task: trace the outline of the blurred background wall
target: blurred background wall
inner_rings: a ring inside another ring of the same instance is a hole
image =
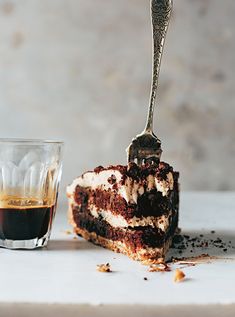
[[[126,163],[125,149],[133,137],[144,128],[148,104],[151,74],[151,35],[148,0],[0,0],[0,137],[17,137],[61,139],[65,141],[64,169],[62,189],[76,176],[85,170],[91,169],[98,165]],[[158,105],[155,115],[155,132],[162,141],[163,152],[162,159],[174,165],[181,173],[181,185],[184,190],[235,190],[234,166],[235,160],[235,113],[234,109],[235,89],[235,0],[174,0],[174,10],[167,37],[160,77]]]

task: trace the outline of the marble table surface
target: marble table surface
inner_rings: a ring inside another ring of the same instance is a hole
[[[51,240],[47,248],[28,251],[0,249],[0,316],[54,316],[96,316],[112,315],[113,316],[128,315],[143,316],[197,316],[201,313],[205,316],[235,316],[235,194],[230,192],[186,192],[181,194],[180,223],[182,233],[193,237],[203,235],[202,241],[214,240],[218,237],[227,245],[226,249],[210,246],[195,247],[192,252],[191,245],[179,254],[179,250],[170,250],[170,255],[177,256],[189,256],[207,253],[217,258],[194,266],[185,266],[183,270],[187,277],[182,283],[173,283],[174,269],[181,266],[174,264],[171,272],[148,272],[147,267],[124,256],[93,245],[80,238],[74,238],[74,234],[68,234],[67,230],[71,230],[66,218],[67,210],[66,202],[60,203],[55,220]],[[113,273],[101,273],[96,271],[96,264],[110,262]]]

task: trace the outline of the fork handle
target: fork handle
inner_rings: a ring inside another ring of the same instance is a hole
[[[144,132],[153,133],[153,116],[158,84],[158,80],[160,68],[162,53],[166,34],[169,22],[172,9],[172,0],[151,0],[151,14],[152,24],[153,46],[153,64],[152,81],[151,88],[150,101],[147,119],[146,126]]]

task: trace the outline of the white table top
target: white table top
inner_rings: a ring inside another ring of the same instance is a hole
[[[26,312],[32,316],[38,316],[42,314],[50,316],[63,312],[68,316],[87,316],[102,316],[111,312],[113,316],[127,315],[134,312],[136,316],[142,316],[144,311],[146,316],[157,316],[156,311],[164,317],[167,312],[182,315],[182,311],[188,316],[193,316],[194,312],[198,314],[191,306],[195,305],[207,305],[197,308],[207,310],[207,316],[212,316],[213,312],[221,310],[234,317],[235,311],[235,249],[230,247],[226,253],[221,249],[215,248],[198,249],[196,254],[205,253],[224,257],[224,259],[189,267],[183,269],[187,278],[183,283],[173,283],[174,272],[158,273],[160,272],[151,273],[147,271],[147,267],[122,255],[93,245],[80,238],[75,240],[73,234],[69,235],[64,232],[70,228],[66,218],[67,208],[66,203],[60,204],[53,228],[53,232],[49,246],[39,250],[25,251],[0,249],[0,283],[1,287],[0,296],[0,314],[16,311],[14,316],[25,316]],[[191,236],[203,234],[208,238],[219,236],[224,242],[232,241],[232,245],[235,246],[235,193],[198,193],[182,193],[181,197],[180,220],[180,226],[183,232]],[[96,271],[96,264],[110,262],[113,273],[101,273]],[[192,255],[187,249],[182,255],[177,254],[172,251],[176,256]],[[211,234],[210,230],[215,230],[216,234]],[[14,309],[12,303],[18,303]],[[142,278],[148,277],[147,282]],[[220,304],[225,306],[214,306]]]

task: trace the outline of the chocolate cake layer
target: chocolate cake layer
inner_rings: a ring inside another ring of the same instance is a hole
[[[139,227],[123,229],[121,228],[114,228],[104,220],[95,218],[87,212],[81,212],[81,208],[75,205],[72,209],[73,216],[73,220],[78,228],[82,228],[91,233],[94,232],[98,235],[109,240],[115,241],[119,241],[126,244],[135,253],[138,249],[147,248],[158,248],[163,247],[165,243],[169,237],[174,235],[176,229],[178,224],[178,214],[175,214],[168,229],[165,234],[161,229],[157,228],[150,227]]]
[[[139,197],[138,196],[137,204],[127,203],[125,199],[118,194],[109,190],[109,191],[100,190],[100,189],[93,190],[89,189],[85,189],[77,185],[75,190],[74,199],[77,204],[81,206],[82,210],[86,210],[90,205],[96,206],[98,209],[111,211],[115,215],[120,215],[127,220],[136,217],[146,217],[151,216],[158,217],[164,214],[169,214],[169,212],[177,213],[179,200],[178,191],[172,191],[166,196],[162,196],[162,194],[155,189],[145,193]]]

